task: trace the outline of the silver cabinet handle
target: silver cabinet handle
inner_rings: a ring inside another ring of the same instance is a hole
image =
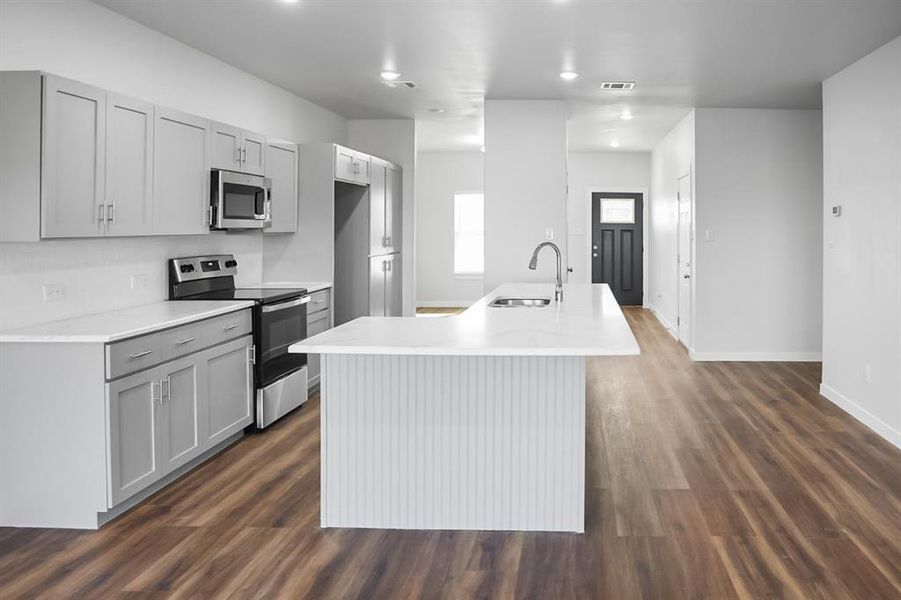
[[[243,147],[241,151],[242,155],[241,161],[244,163],[246,163],[246,147],[247,146]]]
[[[171,394],[171,381],[169,376],[161,381],[161,404],[170,400]]]
[[[236,324],[232,324],[225,327],[224,326],[224,331],[230,331],[238,327],[238,325]]]
[[[239,147],[237,148],[236,149],[236,162],[239,163],[241,162],[241,148]]]
[[[113,224],[115,223],[116,207],[116,203],[112,203],[107,205],[106,209],[106,216],[108,223]]]
[[[162,381],[152,381],[151,384],[151,390],[152,402],[157,402],[162,405],[162,391],[161,393],[162,385]],[[159,394],[156,392],[159,391]]]
[[[104,223],[106,219],[106,213],[105,206],[102,204],[98,205],[97,218],[98,225],[102,228]]]
[[[195,339],[194,337],[190,337],[182,340],[178,340],[176,341],[176,345],[183,345],[194,341]]]
[[[130,359],[137,359],[151,354],[154,352],[151,350],[147,350],[145,351],[144,351],[133,354],[130,355]]]
[[[383,247],[388,247],[392,245],[392,236],[390,235],[385,235],[387,236],[383,236]]]

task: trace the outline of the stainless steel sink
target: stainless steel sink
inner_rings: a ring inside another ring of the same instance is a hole
[[[495,307],[541,307],[548,306],[551,302],[551,298],[525,298],[503,297],[499,297],[490,303],[490,306]]]

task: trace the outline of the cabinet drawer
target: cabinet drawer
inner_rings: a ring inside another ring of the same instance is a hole
[[[209,345],[203,338],[203,326],[204,322],[196,322],[174,328],[160,333],[160,337],[161,357],[162,361],[167,361],[196,352]]]
[[[162,362],[160,334],[155,333],[107,345],[106,352],[107,379],[114,379],[123,375],[145,369]]]
[[[248,308],[240,311],[232,313],[211,319],[202,322],[203,332],[204,346],[214,346],[235,338],[250,334],[252,330],[252,321],[251,312]]]
[[[312,320],[312,316],[316,313],[330,309],[330,289],[324,289],[310,294],[311,299],[308,308],[308,321]]]
[[[323,312],[316,316],[308,318],[307,331],[307,337],[311,337],[327,330],[330,328],[330,312]]]

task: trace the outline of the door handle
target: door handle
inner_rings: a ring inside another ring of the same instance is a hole
[[[176,345],[180,346],[194,341],[195,339],[194,337],[190,337],[182,340],[178,340],[176,341]]]
[[[162,405],[162,391],[161,393],[162,385],[162,381],[151,381],[151,390],[152,402],[157,402]],[[156,393],[159,391],[159,394]]]
[[[129,358],[133,360],[147,356],[153,353],[153,351],[151,350],[148,350],[140,352],[133,354],[131,354]]]
[[[161,404],[166,402],[170,400],[171,394],[171,381],[169,376],[161,381]]]
[[[224,331],[230,331],[238,327],[238,324],[232,324],[225,327],[224,326]]]
[[[242,163],[246,163],[246,145],[241,151],[242,157],[241,156]]]
[[[236,149],[236,159],[235,159],[237,163],[241,163],[241,148],[239,147],[237,148]]]
[[[109,224],[115,224],[116,206],[115,202],[107,205],[106,217]]]

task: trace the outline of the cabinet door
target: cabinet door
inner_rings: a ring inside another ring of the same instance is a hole
[[[371,179],[371,158],[367,155],[366,155],[357,152],[354,160],[354,182],[364,185],[369,184]]]
[[[105,146],[105,91],[87,85],[48,75],[44,77],[43,103],[41,201],[42,237],[89,237],[105,234],[104,180]]]
[[[402,173],[400,169],[389,166],[386,172],[385,219],[386,252],[400,252],[402,247],[402,200],[403,192]]]
[[[202,354],[205,363],[204,378],[206,433],[205,447],[209,447],[224,440],[253,422],[253,385],[250,358],[253,337],[247,336],[238,340],[209,349]]]
[[[108,93],[107,97],[106,134],[106,175],[105,198],[108,235],[121,236],[152,234],[153,227],[152,194],[154,105]]]
[[[182,359],[168,363],[161,367],[161,434],[160,447],[162,458],[161,465],[164,473],[170,472],[199,455],[204,449],[202,435],[200,429],[200,398],[205,396],[199,372],[199,363],[193,355]]]
[[[311,337],[328,330],[330,327],[330,309],[317,313],[308,319],[307,328],[307,336]],[[321,354],[307,354],[308,380],[308,385],[311,387],[319,382],[319,378],[321,370]]]
[[[402,305],[402,259],[400,254],[392,254],[385,257],[386,266],[384,287],[385,289],[385,316],[401,316],[403,308]]]
[[[106,389],[109,420],[109,504],[111,508],[156,481],[163,475],[158,444],[159,412],[161,395],[160,370],[156,368],[129,376],[107,384]]]
[[[388,262],[385,256],[370,257],[369,298],[369,316],[386,316],[385,291],[385,278],[387,271],[387,266]]]
[[[267,146],[266,169],[266,177],[271,180],[271,203],[272,223],[270,228],[263,230],[267,233],[297,232],[297,225],[298,196],[297,189],[298,168],[297,161],[297,148],[296,144],[270,143]]]
[[[197,234],[209,232],[207,209],[210,202],[209,132],[210,122],[204,119],[169,109],[156,107],[154,137],[154,185],[153,190],[154,234]]]
[[[266,148],[266,139],[263,135],[247,131],[242,131],[242,146],[241,171],[262,176],[265,172],[266,160],[267,155]]]
[[[351,182],[356,182],[355,168],[356,152],[340,146],[335,146],[335,179]]]
[[[233,171],[241,171],[242,157],[242,131],[238,128],[225,124],[213,122],[210,126],[210,138],[211,168],[221,169]]]
[[[387,240],[385,227],[386,207],[386,163],[373,161],[371,175],[369,195],[370,209],[369,213],[370,221],[370,246],[369,255],[386,254],[385,248],[389,245]]]

